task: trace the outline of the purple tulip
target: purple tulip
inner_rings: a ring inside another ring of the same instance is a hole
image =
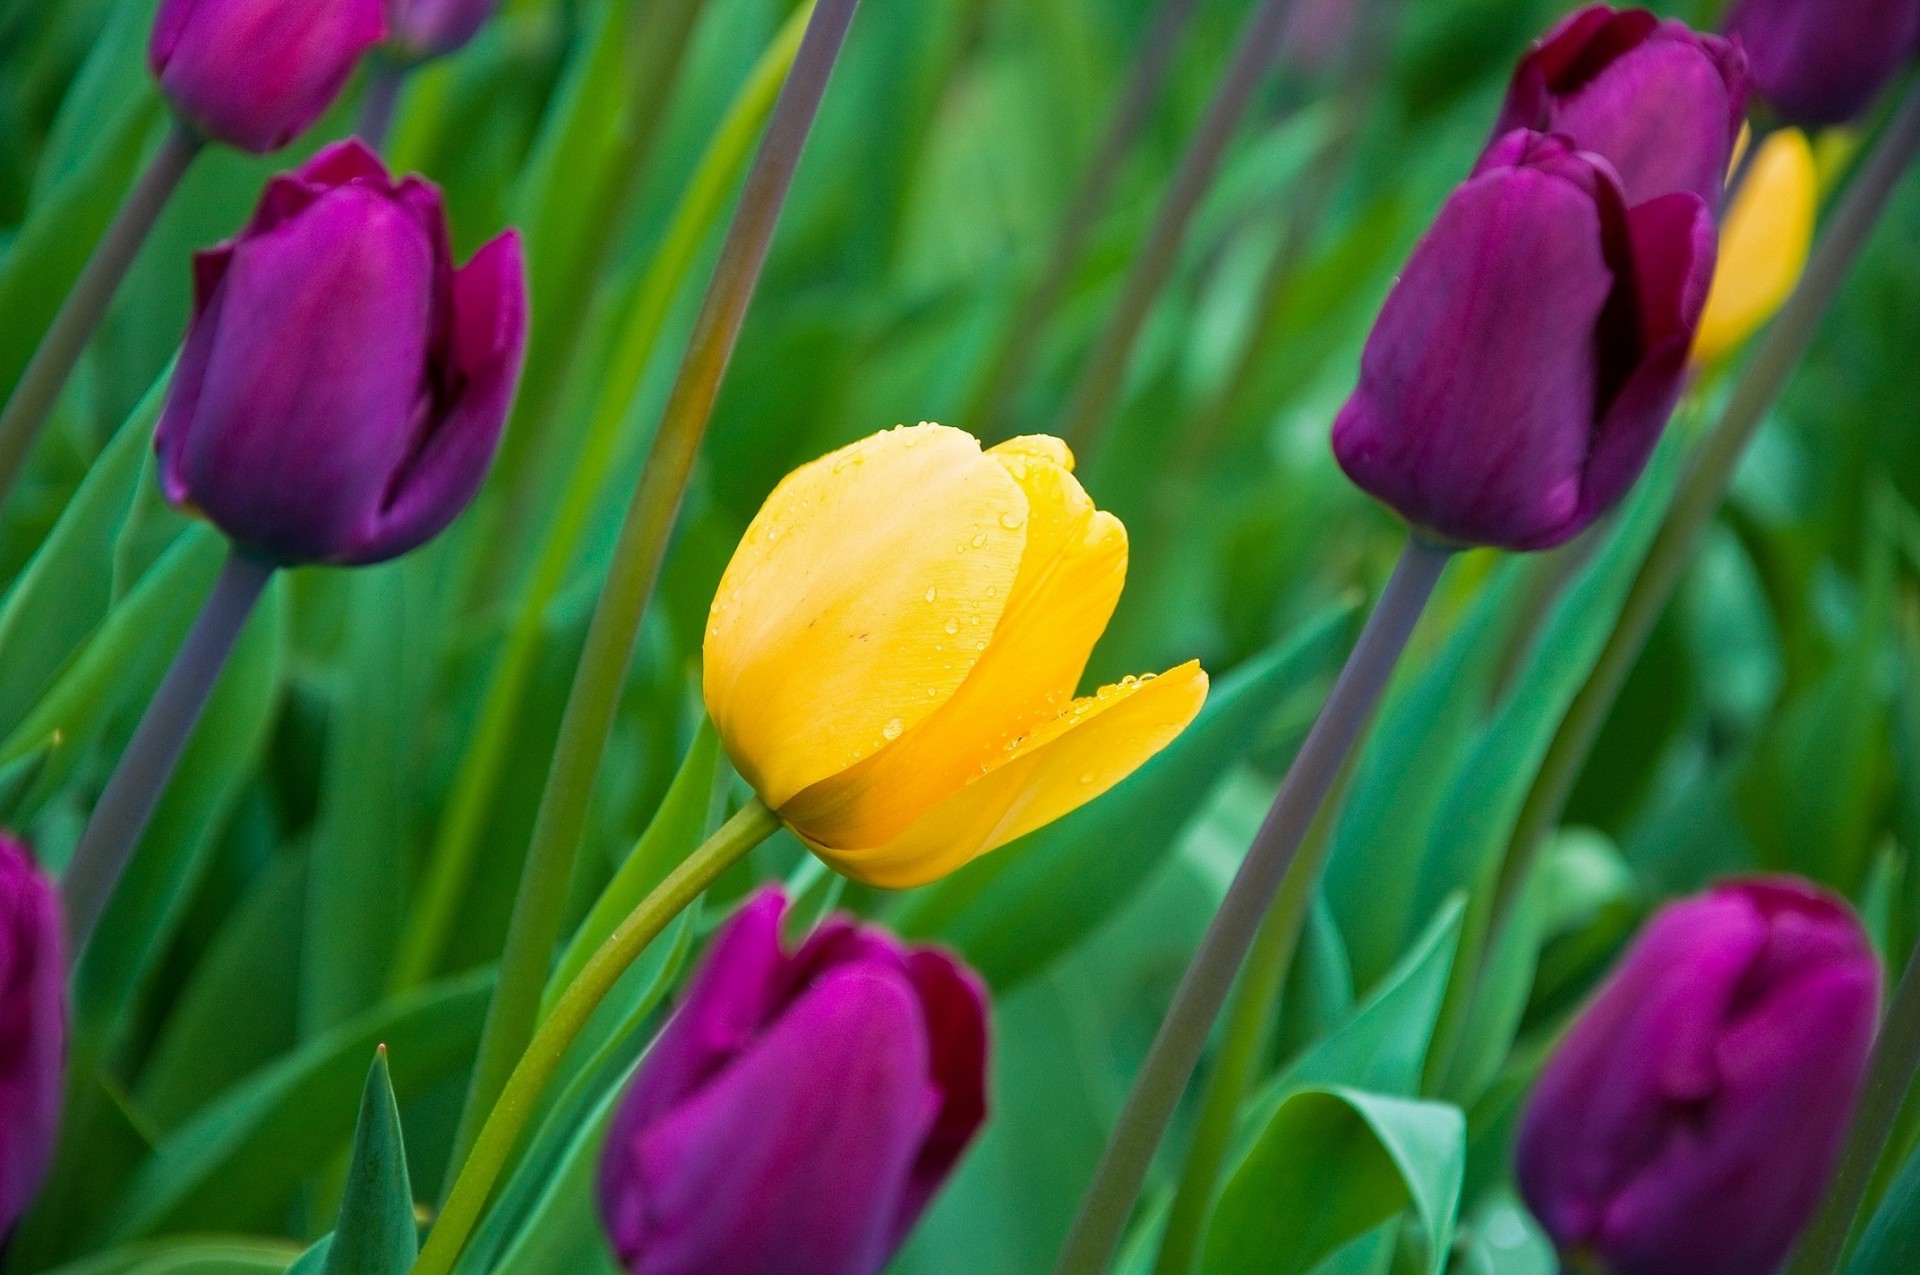
[[[1620,11],[1594,4],[1571,15],[1531,49],[1517,69],[1495,132],[1496,140],[1519,128],[1567,135],[1582,149],[1603,155],[1619,175],[1629,207],[1675,191],[1690,191],[1716,209],[1745,113],[1749,82],[1746,58],[1737,45],[1717,36],[1697,34],[1679,21],[1662,20],[1644,9]]]
[[[1792,877],[1738,880],[1665,907],[1652,919],[1547,1064],[1522,1120],[1516,1156],[1524,1198],[1563,1251],[1594,1255],[1617,1275],[1747,1275],[1775,1269],[1816,1207],[1836,1158],[1865,1070],[1876,1025],[1880,967],[1859,924],[1843,902]]]
[[[1714,215],[1696,194],[1675,191],[1628,210],[1617,176],[1603,158],[1575,150],[1568,140],[1522,130],[1497,142],[1443,208],[1387,299],[1362,357],[1359,385],[1333,426],[1335,456],[1352,480],[1437,541],[1525,550],[1549,548],[1572,538],[1619,500],[1644,468],[1682,388],[1690,344],[1712,280],[1715,252]]]
[[[837,917],[821,926],[796,954],[782,952],[779,931],[787,900],[776,889],[751,899],[721,932],[682,1003],[641,1066],[609,1131],[599,1180],[603,1219],[621,1261],[639,1275],[875,1275],[898,1247],[985,1119],[988,1030],[987,995],[972,972],[942,952],[905,948],[885,933]]]
[[[1727,20],[1727,32],[1745,46],[1760,96],[1790,122],[1811,127],[1846,123],[1863,113],[1920,46],[1920,0],[1740,0]]]
[[[149,63],[163,90],[187,124],[200,134],[261,155],[284,147],[325,111],[348,80],[360,56],[386,36],[380,0],[162,0],[149,43]]]
[[[386,0],[391,43],[399,55],[410,60],[423,60],[451,53],[461,48],[475,36],[497,7],[497,0]]]
[[[520,244],[511,230],[484,246],[465,267],[454,269],[439,191],[415,176],[394,183],[372,152],[352,140],[324,149],[296,173],[272,180],[252,221],[237,238],[196,257],[194,316],[155,438],[168,499],[205,515],[247,552],[274,564],[379,562],[404,553],[442,530],[472,500],[496,451],[519,372],[526,331],[527,305]]]
[[[63,919],[57,892],[37,868],[26,845],[0,833],[0,1242],[24,1213],[49,1167],[59,1124],[67,1037]]]

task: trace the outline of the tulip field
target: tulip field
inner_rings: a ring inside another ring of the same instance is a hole
[[[1914,1275],[1920,1251],[1920,0],[495,0],[0,0],[0,1275]]]

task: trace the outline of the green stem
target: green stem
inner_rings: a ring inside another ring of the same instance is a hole
[[[452,1163],[460,1163],[484,1113],[493,1107],[516,1059],[533,1033],[594,784],[649,597],[723,377],[768,251],[778,215],[859,0],[819,0],[769,123],[622,528],[571,687],[523,871]]]
[[[1148,235],[1132,263],[1120,297],[1083,368],[1063,420],[1061,435],[1080,454],[1090,458],[1123,388],[1134,346],[1155,301],[1173,270],[1188,226],[1218,170],[1243,114],[1279,53],[1292,0],[1261,0],[1243,28],[1237,50],[1185,152]]]
[[[1828,1275],[1839,1270],[1856,1217],[1920,1065],[1920,961],[1910,956],[1877,1039],[1861,1096],[1856,1107],[1835,1175],[1819,1210],[1797,1248],[1785,1275]]]
[[[458,920],[484,829],[512,746],[525,690],[540,655],[546,611],[565,584],[622,443],[632,397],[657,346],[670,309],[759,132],[798,49],[808,10],[803,8],[763,54],[710,143],[647,270],[617,345],[616,361],[600,393],[586,440],[552,520],[547,523],[537,560],[487,682],[477,723],[460,761],[413,914],[393,974],[397,991],[419,985],[432,977]]]
[[[414,1269],[415,1275],[445,1275],[452,1270],[519,1138],[569,1050],[605,997],[656,937],[726,871],[779,828],[778,817],[756,798],[730,819],[639,904],[602,945],[557,1002],[517,1062],[489,1112]]]
[[[1282,996],[1330,838],[1331,812],[1338,808],[1338,800],[1326,802],[1296,860],[1288,870],[1276,901],[1259,928],[1235,993],[1212,1072],[1206,1084],[1184,1171],[1169,1213],[1155,1268],[1155,1275],[1186,1275],[1193,1270],[1215,1198],[1215,1189],[1230,1151],[1243,1099],[1268,1052]]]
[[[1056,1269],[1059,1275],[1101,1275],[1111,1262],[1161,1137],[1202,1052],[1212,1026],[1301,845],[1373,711],[1453,550],[1411,536],[1393,575],[1304,743],[1179,987],[1113,1131]]]
[[[355,133],[365,144],[377,153],[385,153],[400,95],[411,69],[409,65],[377,53],[371,60],[359,107]]]
[[[107,228],[31,358],[0,415],[0,508],[4,505],[29,454],[68,379],[108,309],[122,279],[203,142],[182,124],[174,124]]]
[[[1884,131],[1836,209],[1800,283],[1763,338],[1715,427],[1702,443],[1621,609],[1621,613],[1588,679],[1574,699],[1551,744],[1521,812],[1501,870],[1494,914],[1496,928],[1505,919],[1541,845],[1557,823],[1611,708],[1724,498],[1736,467],[1754,433],[1786,385],[1899,182],[1920,149],[1920,84],[1918,80]]]
[[[963,418],[982,438],[1004,433],[1000,426],[1009,409],[1009,400],[1025,376],[1040,334],[1067,291],[1074,268],[1109,197],[1124,160],[1145,127],[1197,0],[1163,0],[1136,56],[1119,105],[1069,205],[1043,267],[1011,323],[1006,326]]]

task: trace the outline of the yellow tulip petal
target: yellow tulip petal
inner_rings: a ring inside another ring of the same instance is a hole
[[[1092,649],[1116,607],[1127,570],[1128,550],[1125,528],[1112,515],[1099,511],[1062,462],[1072,459],[1057,439],[1016,440],[1016,444],[1055,442],[1057,447],[1003,445],[988,452],[1023,486],[1030,510],[1027,546],[1006,609],[991,633],[983,624],[962,626],[956,639],[979,650],[979,661],[954,696],[918,726],[854,766],[814,784],[779,808],[783,818],[818,842],[839,847],[871,847],[891,840],[934,806],[1009,758],[1009,746],[1057,716],[1071,701]]]
[[[989,634],[998,626],[1027,542],[1028,505],[1020,485],[965,432],[923,424],[877,434],[800,468],[781,483],[752,522],[718,586],[705,643],[704,690],[707,707],[736,766],[769,804],[778,807],[792,795],[870,755],[925,720],[956,692],[979,656],[948,629]]]
[[[1728,211],[1722,233],[1718,267],[1695,342],[1694,359],[1701,363],[1711,363],[1739,347],[1780,308],[1800,280],[1812,242],[1818,193],[1818,178],[1812,149],[1805,134],[1793,128],[1776,132],[1763,143]]]
[[[1071,473],[1075,468],[1075,459],[1069,447],[1062,439],[1049,435],[1024,435],[1007,440],[989,449],[987,454],[1009,460],[1023,458],[1055,465]]]
[[[872,850],[845,851],[813,846],[825,861],[850,878],[885,888],[908,888],[940,878],[976,857],[1063,816],[1106,792],[1178,736],[1204,704],[1209,680],[1195,661],[1157,677],[1122,683],[1083,700],[1019,746],[1013,758],[939,805],[890,842]]]

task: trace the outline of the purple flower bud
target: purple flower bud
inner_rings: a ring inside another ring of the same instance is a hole
[[[386,36],[380,0],[162,0],[149,43],[149,63],[163,90],[185,121],[196,131],[241,149],[262,154],[284,147],[323,113],[346,83],[360,55]]]
[[[419,60],[445,55],[461,48],[475,36],[497,7],[497,0],[386,0],[391,45],[405,58]]]
[[[1442,541],[1523,550],[1550,548],[1577,535],[1623,496],[1641,472],[1682,389],[1689,347],[1712,280],[1715,251],[1714,217],[1698,195],[1677,191],[1628,210],[1618,179],[1604,159],[1575,149],[1567,139],[1517,130],[1496,143],[1441,211],[1389,296],[1363,353],[1358,387],[1333,426],[1333,450],[1350,479],[1426,533]]]
[[[626,1269],[642,1275],[875,1275],[899,1246],[985,1119],[989,1011],[985,992],[972,972],[942,952],[905,948],[883,932],[838,917],[825,923],[794,955],[781,951],[779,930],[787,900],[777,889],[752,898],[721,932],[679,1009],[643,1062],[610,1128],[601,1169],[600,1204],[610,1238]]]
[[[1818,1203],[1842,1141],[1875,1035],[1880,969],[1859,924],[1843,902],[1792,877],[1737,880],[1664,908],[1651,920],[1548,1062],[1522,1120],[1517,1152],[1519,1181],[1526,1200],[1563,1251],[1589,1253],[1618,1275],[1747,1275],[1776,1269]]]
[[[1727,20],[1726,30],[1745,47],[1760,97],[1790,122],[1811,127],[1845,123],[1863,113],[1920,46],[1920,0],[1740,0]]]
[[[1675,191],[1690,191],[1717,209],[1735,143],[1743,122],[1749,86],[1746,58],[1737,46],[1717,36],[1697,34],[1679,21],[1662,20],[1644,9],[1617,11],[1597,3],[1571,15],[1531,49],[1518,66],[1495,132],[1496,140],[1519,128],[1568,135],[1578,147],[1605,157],[1619,175],[1629,207]]]
[[[352,140],[324,149],[299,171],[271,181],[250,224],[234,239],[195,258],[195,312],[155,439],[167,498],[204,515],[247,551],[273,563],[366,564],[395,557],[433,537],[464,509],[478,489],[496,450],[518,376],[526,332],[527,305],[520,244],[511,230],[490,242],[464,267],[454,269],[439,192],[415,176],[394,183],[373,153]]]
[[[63,918],[56,890],[37,868],[26,845],[0,833],[0,1242],[24,1213],[49,1166],[59,1125],[67,1036]]]

